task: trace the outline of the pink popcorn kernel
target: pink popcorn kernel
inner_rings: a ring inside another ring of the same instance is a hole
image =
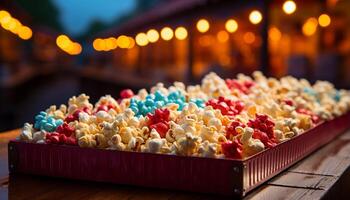
[[[254,129],[253,137],[254,139],[258,139],[268,148],[274,147],[277,144],[273,129],[274,129],[275,124],[274,123],[267,115],[261,114],[256,114],[256,118],[254,120],[250,119],[248,123],[246,124],[250,127]]]
[[[319,116],[316,115],[316,114],[309,110],[304,108],[297,108],[296,111],[297,112],[301,114],[309,115],[310,116],[312,121],[314,124],[318,124],[321,121]]]
[[[64,121],[68,123],[75,121],[79,119],[79,115],[82,111],[83,112],[90,114],[90,111],[88,107],[84,107],[84,108],[76,110],[73,114],[67,116]]]
[[[229,141],[221,143],[221,146],[222,152],[225,156],[227,158],[238,159],[242,159],[243,147],[239,140],[237,139],[233,140],[235,141]]]
[[[238,135],[237,131],[236,130],[235,131],[236,127],[240,126],[240,127],[244,128],[246,125],[239,121],[232,121],[228,127],[227,125],[226,132],[226,138],[229,139],[234,136]]]
[[[211,106],[215,109],[216,109],[220,110],[223,115],[227,115],[232,117],[240,113],[244,108],[244,103],[240,101],[234,101],[229,99],[225,99],[225,98],[221,96],[217,99],[210,99],[207,103],[206,101],[206,106]]]
[[[133,97],[134,95],[133,91],[130,89],[125,89],[120,92],[120,96],[122,99],[129,98]]]
[[[242,83],[241,84],[238,80],[232,79],[226,79],[225,82],[229,89],[236,89],[245,94],[248,94],[249,93],[249,89],[256,84],[252,81],[247,80]]]
[[[167,109],[156,109],[154,113],[154,114],[149,113],[148,115],[147,113],[148,121],[148,125],[150,129],[154,129],[159,133],[160,137],[165,138],[166,134],[169,129],[169,125],[168,123],[170,119],[170,111]]]
[[[70,137],[75,131],[75,129],[67,124],[68,123],[63,123],[63,124],[57,127],[56,132],[62,134],[63,134],[68,137]]]

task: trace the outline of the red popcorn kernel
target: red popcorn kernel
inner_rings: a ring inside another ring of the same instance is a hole
[[[115,107],[115,106],[111,104],[106,104],[108,105],[104,104],[101,104],[103,105],[99,105],[97,108],[96,113],[100,111],[104,111],[107,112],[111,109],[114,109]]]
[[[130,89],[125,89],[120,92],[120,96],[122,99],[129,98],[133,97],[134,95],[133,91]]]
[[[233,140],[235,141],[229,141],[221,143],[221,147],[222,151],[226,158],[241,159],[242,159],[242,145],[238,140],[238,139]]]
[[[84,108],[76,110],[73,114],[67,116],[64,121],[68,123],[75,121],[79,119],[79,115],[82,111],[83,112],[90,114],[90,112],[89,108],[85,107]]]
[[[78,145],[77,140],[75,137],[67,137],[66,144],[69,145]]]
[[[244,128],[245,126],[246,125],[239,121],[232,121],[228,127],[226,129],[226,138],[230,139],[233,136],[239,135],[238,134],[235,129],[239,126]]]
[[[154,113],[154,114],[149,113],[148,115],[147,113],[148,121],[148,125],[150,129],[154,129],[153,128],[159,133],[162,138],[164,138],[169,128],[169,124],[168,123],[170,119],[170,111],[167,109],[156,109]]]
[[[282,101],[287,105],[292,106],[294,105],[293,101],[289,99],[286,99]]]
[[[57,127],[56,132],[62,134],[63,134],[68,137],[70,137],[75,131],[75,129],[67,124],[68,123],[63,123],[63,124]]]
[[[261,114],[256,114],[256,118],[253,120],[248,120],[250,121],[246,124],[250,127],[254,129],[253,137],[254,139],[258,139],[266,146],[264,147],[270,148],[276,145],[277,144],[273,129],[274,129],[275,124],[274,123],[271,119],[269,119],[267,115]]]
[[[249,89],[253,86],[254,86],[255,83],[253,81],[249,81],[247,80],[242,83],[241,84],[238,80],[232,79],[226,79],[226,85],[227,85],[229,89],[233,89],[233,88],[238,90],[243,93],[247,94],[249,93]]]
[[[223,115],[234,116],[240,113],[244,108],[244,103],[240,101],[234,101],[229,99],[225,99],[225,98],[221,96],[217,99],[210,99],[207,103],[206,101],[206,106],[211,106],[215,109],[218,109]]]
[[[51,144],[58,144],[60,143],[59,134],[60,133],[54,132],[50,133],[47,133],[46,136],[46,143]]]
[[[313,123],[316,124],[320,122],[320,117],[315,114],[311,111],[307,109],[303,108],[297,108],[296,111],[297,112],[301,114],[309,115],[310,116]]]

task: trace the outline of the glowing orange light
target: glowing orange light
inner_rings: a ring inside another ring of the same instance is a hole
[[[93,42],[93,48],[98,51],[102,51],[104,50],[106,45],[105,44],[104,40],[103,40],[99,38],[97,40],[96,38]]]
[[[147,33],[147,37],[148,41],[152,43],[156,42],[159,38],[159,33],[154,29],[150,29]]]
[[[199,32],[204,33],[208,31],[210,27],[210,26],[209,22],[205,19],[201,19],[197,22],[196,26]]]
[[[254,10],[250,13],[249,18],[250,22],[253,24],[259,24],[262,20],[262,15],[258,10]]]
[[[319,16],[318,21],[318,22],[321,27],[326,27],[330,25],[331,21],[331,20],[330,16],[326,14],[323,14]]]
[[[29,27],[23,26],[21,26],[18,30],[18,35],[21,39],[26,40],[30,39],[32,36],[32,31]]]
[[[173,30],[169,27],[164,27],[161,31],[161,36],[163,40],[168,41],[172,39],[174,35]]]
[[[185,27],[178,27],[175,31],[175,37],[179,40],[183,40],[187,38],[188,34],[188,33]]]
[[[283,10],[286,14],[290,14],[294,13],[297,7],[296,8],[296,3],[294,1],[290,0],[286,1],[285,1],[282,8],[283,8]]]
[[[149,42],[147,38],[147,35],[144,33],[140,33],[136,35],[135,40],[137,45],[142,46],[146,46]]]
[[[269,39],[272,41],[278,41],[280,40],[282,35],[280,31],[277,27],[271,27],[268,32]]]
[[[117,38],[119,39],[113,38],[115,37],[110,37],[106,39],[105,40],[105,47],[106,45],[105,51],[113,50],[117,48],[120,44],[119,45],[120,40],[120,37],[123,37],[123,38],[126,37],[127,40],[127,37],[126,36],[121,36],[119,37]],[[121,43],[122,46],[126,44],[123,44],[123,41]],[[125,39],[121,39],[123,40],[124,40]],[[128,40],[127,41],[128,43]]]
[[[230,19],[226,21],[225,26],[226,30],[231,33],[234,33],[238,28],[238,24],[234,19]]]
[[[128,36],[129,42],[128,50],[129,49],[130,49],[134,47],[135,45],[135,40],[133,38],[129,37]]]
[[[222,30],[223,31],[219,31],[217,34],[217,40],[222,43],[224,43],[228,41],[229,37],[229,35],[226,31]]]
[[[254,43],[255,39],[255,34],[251,32],[246,32],[243,37],[244,42],[248,43],[246,44],[250,44]]]
[[[307,36],[311,36],[316,32],[318,23],[317,19],[312,17],[313,18],[310,18],[303,24],[302,29],[303,34]]]
[[[68,48],[68,47],[71,42],[69,38],[65,35],[60,35],[56,38],[56,42],[57,46],[58,46],[62,49],[64,49]]]
[[[130,44],[128,43],[130,42],[128,37],[124,35],[122,35],[118,37],[117,40],[117,45],[121,48],[128,48]]]
[[[57,46],[61,48],[62,50],[71,55],[77,55],[81,53],[82,49],[81,45],[80,44],[76,42],[72,42],[68,36],[64,35],[60,35],[56,38],[56,42]]]

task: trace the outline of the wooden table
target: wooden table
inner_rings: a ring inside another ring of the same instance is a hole
[[[244,198],[247,199],[317,199],[321,198],[330,199],[350,199],[349,191],[350,187],[350,130],[341,136],[276,177],[258,188],[254,191]],[[94,182],[85,182],[45,177],[41,177],[26,175],[9,175],[7,163],[7,144],[9,140],[14,138],[19,134],[19,130],[8,131],[0,134],[0,199],[102,199],[223,199],[223,197],[203,194],[153,189]]]

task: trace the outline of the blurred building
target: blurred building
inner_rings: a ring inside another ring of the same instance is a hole
[[[240,72],[248,74],[255,70],[261,70],[270,75],[280,77],[289,74],[299,77],[305,77],[311,80],[320,79],[330,80],[340,86],[349,86],[350,80],[350,64],[349,59],[350,39],[349,28],[350,12],[350,2],[345,0],[309,1],[295,1],[291,4],[284,5],[286,1],[277,0],[273,1],[236,1],[214,0],[173,0],[160,2],[156,7],[145,12],[126,22],[122,25],[104,32],[91,39],[91,43],[97,38],[117,37],[121,35],[127,35],[135,39],[140,33],[144,33],[150,37],[144,44],[138,44],[126,49],[118,48],[110,52],[101,51],[93,53],[98,62],[116,71],[115,75],[132,74],[137,77],[148,77],[153,80],[168,81],[178,80],[189,81],[198,80],[209,71],[215,71],[225,77],[231,77]],[[183,33],[175,31],[180,27],[184,27]],[[157,33],[148,35],[148,31],[154,29]],[[162,38],[162,31],[164,27],[169,27],[168,32],[164,31]]]

